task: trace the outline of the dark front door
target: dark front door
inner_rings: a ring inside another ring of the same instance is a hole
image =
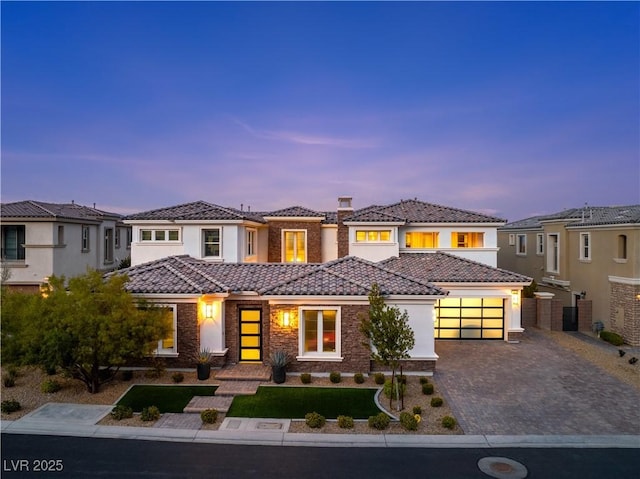
[[[563,331],[578,331],[578,316],[577,307],[563,307]]]
[[[239,338],[240,342],[240,351],[239,360],[243,362],[258,362],[262,361],[262,334],[261,309],[240,309],[240,323],[239,328],[240,334]]]

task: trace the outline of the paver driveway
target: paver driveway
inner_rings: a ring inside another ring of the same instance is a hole
[[[556,343],[541,332],[529,329],[520,344],[511,344],[501,341],[436,341],[436,351],[439,356],[435,376],[466,434],[509,435],[533,434],[576,435],[640,434],[640,392]],[[612,347],[612,355],[618,351]]]

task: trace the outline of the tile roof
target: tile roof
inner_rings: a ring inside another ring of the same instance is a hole
[[[403,200],[397,203],[385,206],[371,207],[356,212],[351,216],[344,221],[346,222],[372,221],[370,222],[401,221],[408,223],[504,223],[505,220],[476,212],[428,203],[415,199],[413,200]]]
[[[365,296],[369,294],[371,284],[378,283],[383,294],[404,295],[443,295],[444,291],[431,284],[388,269],[384,266],[354,257],[347,257],[323,264],[241,263],[210,263],[187,256],[174,256],[107,274],[127,274],[129,278],[127,288],[130,292],[140,294],[208,294],[250,291],[269,296],[293,295],[310,296]]]
[[[555,220],[568,222],[567,227],[597,226],[602,225],[625,224],[635,224],[640,223],[640,205],[629,205],[625,206],[613,206],[603,207],[589,206],[568,209],[555,213],[547,215],[536,216],[509,223],[499,229],[503,230],[514,229],[533,229],[542,227],[542,222]]]
[[[120,219],[121,215],[73,203],[52,203],[27,200],[18,202],[0,204],[0,217],[5,218],[37,218],[46,219],[48,218],[55,219],[93,220],[100,221],[106,217]]]
[[[261,212],[262,216],[267,217],[302,217],[323,218],[325,215],[325,213],[319,212],[306,208],[299,206],[294,206],[270,212]]]
[[[194,202],[142,212],[126,216],[123,220],[163,220],[186,221],[196,221],[201,220],[205,221],[214,220],[248,220],[263,223],[265,222],[261,216],[255,213],[238,210],[234,208],[224,207],[202,201]]]
[[[443,252],[433,253],[401,253],[399,257],[395,257],[384,260],[379,263],[387,268],[424,281],[440,283],[530,283],[532,278],[513,272],[493,267]]]

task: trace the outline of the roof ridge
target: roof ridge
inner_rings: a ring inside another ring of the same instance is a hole
[[[43,203],[32,200],[27,200],[27,204],[28,203],[34,206],[55,217],[58,215],[42,205],[46,203]]]
[[[186,261],[182,258],[177,256],[176,255],[175,260],[186,267],[218,286],[222,289],[226,291],[230,289],[227,285],[215,279],[207,273],[202,271],[193,264]]]

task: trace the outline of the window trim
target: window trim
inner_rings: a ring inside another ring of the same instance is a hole
[[[591,261],[592,257],[592,252],[591,233],[587,232],[579,232],[579,260],[582,261],[587,262]]]
[[[281,236],[281,257],[282,263],[293,264],[300,264],[308,262],[308,233],[306,229],[283,229]],[[304,235],[304,261],[295,261],[297,250],[298,250],[297,243],[297,238],[294,242],[294,250],[293,255],[294,261],[286,261],[286,233],[298,233],[303,231]]]
[[[178,350],[177,333],[177,303],[152,303],[154,307],[167,308],[171,308],[173,315],[173,341],[174,347],[170,349],[166,349],[162,348],[162,343],[166,338],[161,339],[158,341],[157,348],[154,350],[153,355],[159,357],[177,357],[179,354]]]
[[[245,232],[245,257],[251,257],[256,255],[256,246],[257,230],[254,228],[247,228]]]
[[[201,238],[201,257],[205,259],[221,259],[223,256],[223,227],[213,227],[211,228],[202,228],[200,236]],[[211,242],[207,243],[205,240],[206,232],[211,231],[218,231],[218,242]],[[214,245],[217,244],[218,246],[218,255],[206,255],[206,245],[208,244]]]
[[[298,360],[329,361],[343,360],[341,353],[341,307],[330,305],[318,305],[316,306],[299,306],[298,311],[299,324],[298,333]],[[305,332],[304,311],[317,311],[318,317],[318,330],[317,334],[318,344],[322,344],[323,325],[321,328],[321,313],[324,311],[335,311],[336,315],[335,323],[335,352],[313,351],[305,352]]]
[[[516,239],[516,255],[521,256],[526,256],[527,254],[527,235],[525,234],[517,234]]]

